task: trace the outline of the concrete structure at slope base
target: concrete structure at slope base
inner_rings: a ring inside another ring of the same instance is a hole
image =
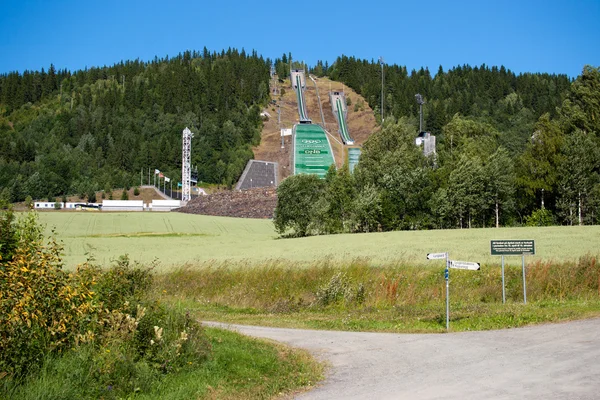
[[[260,187],[276,187],[278,184],[278,163],[256,160],[250,160],[247,164],[236,186],[236,190],[242,190]]]

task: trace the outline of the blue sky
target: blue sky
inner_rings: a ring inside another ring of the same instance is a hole
[[[229,47],[256,51],[266,57],[276,58],[290,51],[294,58],[314,65],[318,59],[332,63],[341,53],[371,60],[383,56],[386,62],[407,66],[409,70],[427,66],[434,73],[441,64],[445,70],[457,65],[502,65],[516,72],[548,72],[577,76],[585,64],[600,66],[600,0],[544,1],[459,1],[334,1],[300,0],[295,7],[291,1],[193,1],[163,0],[123,1],[0,0],[0,72],[47,69],[51,62],[56,68],[73,70],[94,66],[110,65],[121,60],[134,59],[148,60],[204,47],[218,51]]]

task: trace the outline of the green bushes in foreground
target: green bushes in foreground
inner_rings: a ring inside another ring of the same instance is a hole
[[[323,367],[304,352],[275,346],[216,329],[205,329],[186,313],[160,303],[148,291],[153,285],[153,269],[131,264],[127,256],[122,256],[106,269],[102,269],[90,262],[80,265],[73,273],[62,270],[59,245],[53,238],[45,241],[35,213],[30,213],[15,221],[13,213],[1,213],[0,219],[0,399],[83,399],[162,398],[177,399],[227,397],[232,398],[265,398],[283,392],[309,386],[322,378]]]
[[[85,374],[80,394],[94,398],[108,395],[107,390],[115,397],[121,397],[140,390],[146,390],[164,374],[198,365],[210,357],[210,346],[200,325],[187,315],[174,312],[145,296],[152,280],[151,270],[130,265],[126,256],[121,258],[106,272],[90,263],[83,264],[74,272],[62,271],[59,244],[52,238],[45,244],[35,213],[29,213],[19,220],[12,231],[4,230],[2,234],[13,235],[18,239],[14,253],[0,264],[0,372],[5,388],[18,387],[19,383],[37,375],[42,368],[48,368],[48,361],[53,358],[66,357],[64,363],[76,362],[86,367],[83,373],[79,367],[74,374]]]

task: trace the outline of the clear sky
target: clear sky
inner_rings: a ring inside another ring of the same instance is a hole
[[[446,70],[457,65],[502,65],[516,72],[549,72],[577,76],[585,64],[600,66],[600,0],[550,0],[410,1],[390,0],[368,1],[320,1],[308,0],[294,1],[160,0],[0,0],[0,72],[47,69],[52,62],[56,68],[73,70],[94,66],[111,65],[122,60],[135,59],[148,60],[189,50],[201,50],[205,46],[212,51],[230,47],[256,51],[266,57],[276,58],[290,51],[295,59],[314,65],[318,59],[331,63],[341,54],[376,60],[381,55],[387,63],[406,65],[409,70],[427,66],[434,74],[440,65]]]

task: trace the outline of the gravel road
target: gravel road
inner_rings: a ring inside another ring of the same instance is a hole
[[[600,319],[492,331],[451,333],[447,334],[396,334],[325,331],[273,328],[224,324],[204,322],[208,325],[224,327],[251,336],[271,339],[293,346],[307,349],[319,359],[326,361],[332,366],[322,385],[312,391],[299,395],[298,399],[554,399],[600,399]]]

